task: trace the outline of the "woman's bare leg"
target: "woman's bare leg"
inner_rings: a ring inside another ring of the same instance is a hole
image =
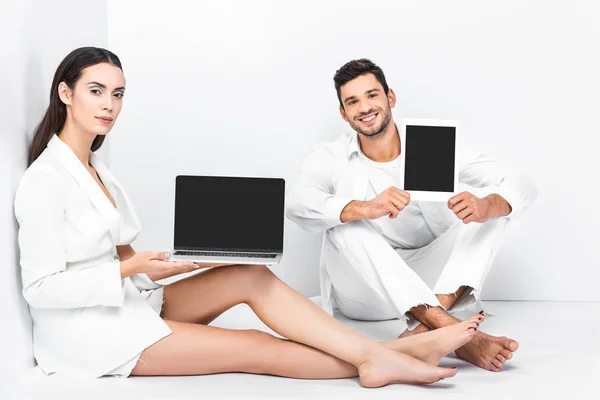
[[[373,387],[385,385],[392,382],[429,383],[455,375],[456,370],[434,367],[404,354],[393,351],[380,344],[359,335],[330,316],[310,301],[279,280],[265,266],[231,266],[217,268],[188,280],[178,282],[165,288],[165,307],[163,313],[164,318],[188,322],[207,322],[235,304],[244,303],[248,304],[265,324],[278,333],[294,341],[320,350],[357,368],[363,386]],[[231,371],[240,366],[227,364],[228,357],[222,357],[225,363],[223,371]],[[160,346],[160,342],[146,350],[148,354],[155,347],[154,355],[166,346]],[[209,288],[213,296],[203,290]],[[305,365],[310,370],[314,365]],[[165,357],[173,356],[166,353]],[[280,356],[276,361],[282,361]]]
[[[249,294],[245,293],[250,289],[242,275],[251,275],[258,271],[252,270],[253,266],[238,266],[238,268],[229,267],[209,270],[204,273],[175,283],[165,288],[165,307],[163,311],[163,317],[176,321],[208,324],[225,311],[236,305],[245,301]],[[432,365],[438,365],[441,358],[463,345],[470,340],[484,318],[482,314],[453,327],[449,327],[434,331],[428,332],[424,335],[410,336],[382,343],[385,347],[402,352]],[[237,282],[240,287],[234,287],[226,291],[221,290],[224,280],[229,288],[234,275],[240,278]]]
[[[330,379],[354,377],[358,376],[357,368],[352,365],[313,348],[291,341],[277,338],[267,333],[255,330],[231,330],[189,323],[166,320],[173,333],[145,350],[131,375],[199,375],[230,372],[241,372],[274,375],[303,379]]]
[[[314,348],[291,341],[277,338],[267,333],[255,330],[231,330],[166,320],[173,333],[145,351],[131,375],[145,376],[160,375],[198,375],[229,372],[242,372],[273,375],[302,379],[333,379],[355,377],[359,375],[356,367]],[[413,343],[417,346],[405,346],[418,355],[423,346]],[[399,346],[391,341],[390,346],[395,348]],[[427,343],[422,339],[426,346],[435,342]],[[432,358],[429,352],[425,357]]]

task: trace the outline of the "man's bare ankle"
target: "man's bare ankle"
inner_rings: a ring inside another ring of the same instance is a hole
[[[437,294],[436,296],[438,300],[444,309],[449,310],[463,294],[467,290],[468,286],[460,286],[455,293],[443,294]]]
[[[409,330],[407,329],[402,333],[398,336],[398,338],[402,338],[411,336],[430,331],[428,327],[423,324],[420,324],[413,329],[414,330]]]
[[[424,310],[414,310],[417,312],[413,312],[413,316],[418,320],[424,325],[431,330],[437,329],[456,324],[461,322],[460,320],[450,315],[440,307],[429,307]]]
[[[414,318],[430,329],[436,329],[440,328],[440,319],[443,319],[444,315],[446,315],[445,311],[439,307],[428,307],[420,306],[411,311]]]

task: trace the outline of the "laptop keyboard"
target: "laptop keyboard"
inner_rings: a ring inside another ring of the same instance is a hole
[[[175,251],[173,255],[192,256],[198,256],[221,257],[225,257],[248,258],[276,258],[277,254],[257,253],[250,253],[216,252],[194,251]]]

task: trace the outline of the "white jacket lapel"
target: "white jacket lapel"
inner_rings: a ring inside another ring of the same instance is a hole
[[[92,153],[90,156],[90,161],[100,176],[107,189],[113,196],[119,211],[120,218],[119,241],[125,240],[130,243],[138,235],[141,229],[141,223],[129,198],[117,179],[96,154]]]
[[[62,164],[64,165],[69,173],[79,185],[102,216],[107,225],[114,243],[119,243],[119,214],[103,191],[88,171],[68,145],[61,140],[57,135],[54,135],[48,143],[48,147]]]

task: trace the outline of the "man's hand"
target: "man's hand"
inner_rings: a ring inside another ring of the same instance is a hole
[[[343,209],[340,218],[342,223],[365,219],[373,220],[388,215],[392,219],[396,218],[401,211],[410,203],[410,194],[393,186],[386,189],[375,198],[369,201],[352,201]]]
[[[472,222],[483,223],[492,217],[491,208],[492,210],[492,204],[488,198],[479,198],[468,192],[464,192],[452,197],[448,201],[448,206],[455,214],[458,218],[462,220],[464,224],[468,224]]]

